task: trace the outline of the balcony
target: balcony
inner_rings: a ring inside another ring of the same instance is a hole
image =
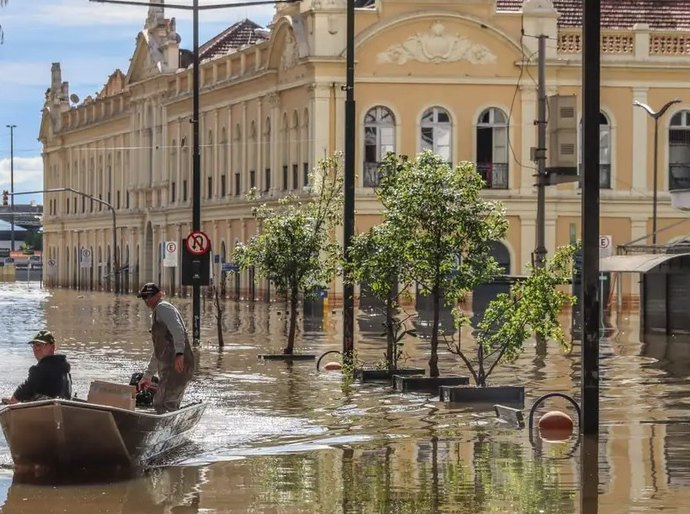
[[[671,197],[672,207],[681,210],[690,210],[690,163],[678,163],[669,165],[669,190]]]
[[[485,189],[508,189],[508,163],[477,163],[476,167],[477,171],[486,182]]]

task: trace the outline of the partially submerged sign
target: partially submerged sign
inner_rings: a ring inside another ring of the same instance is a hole
[[[135,386],[103,381],[93,381],[90,386],[89,392],[87,398],[87,402],[130,410],[134,410],[135,406],[136,390]]]

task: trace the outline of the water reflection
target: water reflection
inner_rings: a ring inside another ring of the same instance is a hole
[[[48,514],[69,512],[75,514],[87,513],[138,514],[190,514],[199,512],[200,496],[200,488],[203,482],[204,469],[189,467],[170,467],[165,469],[154,469],[139,478],[129,480],[100,482],[96,480],[72,482],[64,480],[56,487],[54,482],[46,483],[13,483],[9,486],[2,510],[5,514],[30,514],[43,513]]]
[[[601,438],[593,453],[599,477],[596,484],[580,482],[581,447],[569,458],[570,446],[543,444],[535,453],[526,432],[497,426],[491,411],[437,403],[431,395],[401,395],[384,384],[353,384],[345,390],[339,373],[317,372],[313,362],[259,362],[257,354],[279,350],[285,342],[287,312],[283,303],[223,302],[224,349],[215,344],[216,326],[212,302],[203,302],[202,344],[198,351],[199,370],[186,399],[204,399],[210,406],[189,444],[160,464],[165,467],[130,481],[54,487],[22,484],[12,477],[10,456],[5,441],[0,438],[0,502],[6,490],[3,512],[186,512],[296,512],[360,513],[377,512],[520,512],[581,513],[581,490],[594,491],[599,510],[608,514],[651,511],[682,512],[690,500],[690,424],[687,395],[690,377],[690,345],[681,339],[638,338],[639,318],[633,313],[616,313],[601,340]],[[34,359],[25,343],[39,327],[54,331],[73,365],[74,390],[83,398],[92,379],[127,382],[132,372],[141,370],[150,355],[149,311],[134,297],[62,290],[46,291],[32,284],[0,284],[0,346],[5,364],[0,380],[2,391],[12,390],[23,377]],[[580,349],[577,343],[569,355],[551,347],[547,355],[535,359],[534,341],[529,341],[524,356],[495,370],[493,384],[525,384],[527,392],[526,407],[545,392],[563,392],[579,398]],[[297,349],[318,354],[342,348],[341,313],[322,304],[302,309]],[[357,354],[364,362],[375,363],[383,357],[382,314],[358,312]],[[405,341],[406,366],[426,367],[429,349],[428,339]],[[463,365],[440,347],[441,373],[463,373]],[[188,320],[191,314],[191,299],[173,299]],[[420,325],[424,332],[431,316],[421,312]],[[544,408],[564,407],[555,401]]]

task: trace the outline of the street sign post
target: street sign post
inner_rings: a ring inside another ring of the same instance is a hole
[[[178,245],[176,241],[163,241],[163,267],[178,267]]]
[[[80,252],[80,268],[92,268],[92,254],[90,249],[86,248],[82,248]]]

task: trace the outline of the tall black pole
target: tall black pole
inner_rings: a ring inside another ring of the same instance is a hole
[[[599,279],[599,176],[600,56],[600,0],[584,0],[583,23],[582,78],[583,120],[583,160],[582,229],[583,255],[582,290],[582,344],[581,389],[583,442],[581,460],[581,511],[593,514],[598,513],[598,485],[599,479],[598,464],[599,424]]]
[[[15,231],[14,226],[15,222],[14,203],[14,166],[13,143],[13,136],[14,128],[16,128],[16,125],[12,124],[7,126],[10,130],[10,182],[11,204],[11,225],[10,229],[11,235],[11,251],[14,252],[15,250]]]
[[[197,232],[201,230],[200,208],[201,182],[200,170],[199,131],[200,116],[199,111],[200,100],[199,67],[199,43],[198,39],[199,23],[199,17],[198,0],[193,0],[193,97],[192,128],[193,134],[192,169],[193,175],[192,186],[193,190],[192,221],[192,231]],[[193,344],[199,344],[200,338],[200,326],[201,292],[200,277],[196,277],[193,283],[193,322],[192,326]]]
[[[584,147],[583,156],[584,182],[582,198],[583,280],[583,316],[582,377],[583,425],[584,433],[597,433],[599,421],[599,367],[598,363],[599,325],[599,297],[598,292],[599,254],[599,123],[600,101],[600,26],[600,0],[585,0],[584,6],[583,41],[583,137]]]
[[[345,139],[344,174],[344,251],[345,257],[349,262],[349,250],[354,233],[355,179],[355,115],[354,80],[354,0],[347,0],[346,61]],[[351,361],[354,345],[354,286],[346,280],[343,286],[343,355],[347,363]]]
[[[657,235],[657,195],[658,185],[657,181],[658,177],[658,124],[659,116],[654,116],[654,144],[653,157],[654,161],[653,166],[653,200],[652,233],[653,253],[656,253]]]

